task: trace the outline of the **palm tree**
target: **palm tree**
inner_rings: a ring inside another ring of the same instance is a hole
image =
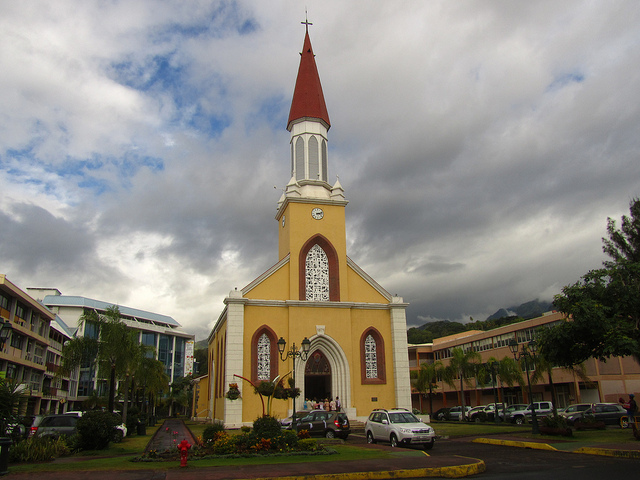
[[[442,374],[443,365],[439,360],[431,363],[421,363],[420,368],[415,375],[414,386],[420,394],[429,393],[429,414],[433,415],[433,393],[436,388],[437,390],[437,380]],[[421,404],[421,396],[420,398],[420,406]]]
[[[449,365],[444,368],[443,373],[443,380],[453,388],[456,388],[455,379],[459,377],[460,383],[460,394],[462,410],[460,420],[463,421],[465,412],[464,383],[471,384],[470,379],[474,377],[480,364],[481,358],[480,354],[470,349],[465,352],[460,346],[451,350],[452,356],[449,361]]]
[[[553,413],[554,417],[558,417],[557,408],[557,393],[553,379],[553,375],[552,370],[556,367],[543,356],[539,352],[535,357],[534,363],[535,369],[531,377],[531,383],[534,384],[544,379],[542,374],[546,373],[548,378],[548,382],[551,390],[552,398]],[[579,378],[587,383],[591,383],[591,381],[587,375],[584,364],[580,364],[570,367],[559,367],[564,370],[573,373],[574,376],[578,376]]]
[[[154,408],[157,396],[163,391],[167,390],[169,386],[169,378],[165,371],[165,365],[157,359],[144,356],[141,361],[136,377],[138,380],[138,388],[142,393],[142,399],[148,399],[148,403],[144,401],[144,411],[145,415],[149,414],[147,407],[149,405]],[[150,414],[154,414],[153,409]]]
[[[79,326],[89,323],[96,325],[98,329],[97,339],[90,336],[75,337],[65,344],[62,351],[62,371],[67,374],[77,367],[98,367],[98,376],[102,378],[109,377],[108,406],[109,411],[114,411],[115,402],[116,384],[117,377],[124,374],[129,363],[131,353],[134,349],[133,345],[137,343],[131,330],[121,321],[120,313],[117,306],[110,306],[103,315],[94,310],[86,311],[79,319]]]

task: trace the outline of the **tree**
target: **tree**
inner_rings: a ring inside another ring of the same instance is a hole
[[[470,378],[474,377],[478,369],[481,359],[481,355],[477,352],[469,349],[466,353],[462,348],[458,347],[451,350],[452,356],[447,366],[443,370],[443,378],[452,388],[456,388],[455,381],[458,377],[460,381],[460,390],[462,413],[460,420],[464,420],[465,407],[464,390],[464,383],[470,384]]]
[[[428,362],[421,363],[420,368],[416,373],[414,383],[415,388],[421,395],[428,391],[429,397],[429,412],[431,416],[433,413],[433,393],[437,388],[437,381],[439,376],[441,376],[443,368],[443,365],[439,360],[432,363],[426,363]]]
[[[15,417],[19,412],[20,404],[26,397],[24,392],[25,388],[24,384],[17,382],[12,379],[0,378],[0,436],[4,436],[6,432],[7,426]]]
[[[640,199],[636,198],[630,202],[630,216],[622,216],[621,229],[617,228],[615,221],[608,217],[607,228],[608,238],[603,238],[603,250],[611,260],[603,262],[603,267],[589,272],[573,285],[565,286],[554,301],[555,307],[572,319],[557,326],[540,332],[539,338],[540,352],[553,364],[568,367],[581,363],[592,357],[604,360],[612,356],[634,356],[640,363]]]
[[[134,337],[135,333],[131,330],[121,321],[120,313],[117,306],[110,306],[104,314],[99,314],[95,310],[85,311],[78,321],[80,325],[88,323],[96,326],[98,331],[96,336],[89,336],[75,337],[65,344],[62,351],[62,367],[61,371],[67,374],[78,367],[97,367],[98,377],[109,379],[108,409],[113,412],[115,405],[116,381],[119,375],[125,375],[127,365],[130,363],[130,356],[134,349],[133,345],[137,343]]]

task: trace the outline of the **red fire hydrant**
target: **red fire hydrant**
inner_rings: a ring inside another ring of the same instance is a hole
[[[186,439],[183,439],[178,446],[178,448],[180,452],[181,460],[180,467],[187,467],[188,451],[191,447],[191,446]]]

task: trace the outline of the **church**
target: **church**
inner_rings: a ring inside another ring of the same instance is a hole
[[[346,245],[345,209],[348,203],[339,180],[332,186],[328,181],[328,133],[331,126],[309,35],[308,22],[303,22],[306,26],[304,42],[287,125],[290,134],[291,176],[277,205],[276,225],[279,237],[278,262],[242,289],[231,291],[224,301],[225,306],[208,337],[208,375],[197,379],[194,417],[222,423],[229,429],[252,424],[263,412],[262,401],[251,386],[284,379],[285,388],[292,377],[301,395],[294,400],[273,399],[270,415],[283,419],[291,414],[293,409],[302,410],[305,399],[324,400],[339,397],[342,409],[353,419],[365,419],[374,408],[411,408],[411,400],[406,325],[406,305],[401,297],[391,295],[347,256]],[[235,390],[235,383],[239,392],[239,398],[230,399],[229,389]]]

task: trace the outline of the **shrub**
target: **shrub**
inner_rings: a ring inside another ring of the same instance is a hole
[[[318,444],[316,440],[311,438],[305,438],[307,439],[302,439],[298,441],[298,449],[302,451],[314,451],[318,450]]]
[[[281,426],[279,421],[275,418],[266,414],[265,416],[259,418],[254,421],[253,430],[257,438],[265,438],[269,439],[278,436],[281,432]]]
[[[304,429],[300,430],[299,430],[297,435],[300,440],[310,438],[310,434],[308,430]]]
[[[236,444],[233,438],[225,432],[218,432],[217,437],[214,442],[212,446],[213,453],[218,455],[236,453]]]
[[[220,433],[224,433],[224,425],[219,423],[214,423],[214,424],[207,426],[203,432],[202,439],[204,444],[209,444],[214,442],[214,441]]]
[[[107,448],[114,435],[114,429],[118,422],[117,415],[109,412],[97,411],[89,411],[79,418],[77,424],[77,429],[79,437],[79,447],[84,450],[99,450]]]
[[[64,438],[61,437],[57,439],[42,437],[34,437],[15,444],[9,450],[9,462],[15,463],[24,462],[29,462],[48,461],[58,457],[71,454]]]
[[[249,433],[251,430],[251,428],[247,426],[243,425],[240,429],[242,433]]]
[[[546,416],[542,418],[542,425],[549,428],[567,428],[567,422],[564,417],[557,415],[559,416]]]
[[[281,431],[281,432],[272,438],[272,444],[274,449],[284,450],[288,451],[296,448],[298,444],[298,436],[294,431],[290,430]]]

